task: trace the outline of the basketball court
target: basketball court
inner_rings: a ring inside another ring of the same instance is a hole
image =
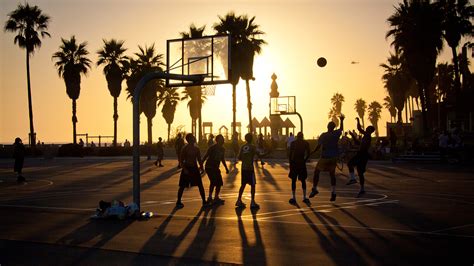
[[[142,256],[151,256],[145,261],[167,258],[166,263],[220,263],[285,265],[292,264],[354,265],[359,264],[415,264],[455,259],[470,262],[469,252],[474,242],[474,182],[472,169],[457,169],[453,166],[395,164],[384,162],[370,164],[367,176],[367,195],[356,199],[358,185],[345,186],[346,175],[337,173],[338,191],[336,203],[329,202],[329,177],[323,173],[320,184],[320,194],[311,200],[311,205],[302,204],[300,185],[297,189],[298,205],[288,204],[291,193],[287,161],[271,160],[262,168],[257,168],[257,201],[262,207],[258,210],[234,208],[240,181],[240,171],[232,166],[229,175],[224,175],[222,194],[225,204],[202,209],[197,187],[185,190],[183,198],[184,208],[176,211],[175,206],[179,175],[175,160],[164,160],[164,168],[157,168],[149,161],[142,160],[141,185],[141,209],[155,213],[150,220],[89,220],[100,200],[121,200],[127,203],[132,202],[131,161],[127,158],[58,158],[53,160],[31,159],[26,161],[25,175],[28,180],[25,184],[16,184],[10,160],[0,161],[0,210],[4,214],[0,226],[0,239],[48,245],[48,249],[87,247],[78,257],[86,264],[101,252],[126,252],[119,255],[112,253],[103,256],[112,263],[135,262]],[[24,262],[21,246],[9,251],[9,262]],[[250,187],[244,193],[244,201],[250,205]],[[308,165],[308,171],[312,172],[315,165],[315,160]],[[127,254],[128,261],[116,260]],[[203,176],[207,194],[208,178]],[[41,262],[42,254],[36,254]]]

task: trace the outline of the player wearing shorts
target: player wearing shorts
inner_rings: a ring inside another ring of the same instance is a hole
[[[310,148],[309,143],[305,140],[302,132],[298,132],[296,140],[290,143],[289,154],[289,160],[290,168],[289,177],[292,182],[291,186],[292,190],[292,197],[289,201],[290,204],[296,204],[296,200],[295,196],[296,192],[296,185],[297,179],[301,181],[303,193],[303,202],[309,205],[310,201],[306,196],[306,183],[307,175],[306,162],[310,155]]]
[[[255,191],[256,181],[253,163],[255,157],[257,153],[257,149],[252,143],[253,138],[251,133],[247,133],[245,136],[246,143],[241,147],[238,157],[242,162],[241,171],[241,186],[239,190],[239,194],[235,206],[242,208],[246,206],[242,201],[242,195],[247,184],[251,186],[251,208],[259,208],[259,205],[255,201]]]
[[[181,149],[180,160],[180,164],[182,168],[179,183],[178,197],[176,205],[176,208],[184,208],[184,205],[181,200],[185,188],[194,186],[198,186],[203,206],[204,207],[207,205],[205,197],[205,193],[204,188],[202,183],[200,171],[203,171],[203,164],[202,162],[199,148],[195,145],[196,141],[195,137],[190,133],[186,135],[186,141],[189,143]]]
[[[356,166],[360,182],[360,190],[357,196],[358,197],[362,196],[365,192],[365,188],[364,186],[365,182],[365,178],[364,174],[366,170],[367,163],[369,159],[369,151],[371,144],[371,135],[375,130],[374,126],[369,126],[364,130],[360,124],[359,118],[355,118],[357,119],[357,128],[359,132],[363,135],[360,141],[359,149],[356,154],[353,158],[349,160],[348,165],[349,170],[350,178],[347,184],[348,185],[352,184],[357,183],[354,173],[354,168]],[[356,138],[353,139],[356,140]]]
[[[219,194],[220,190],[223,185],[223,181],[221,173],[219,168],[221,161],[224,166],[226,170],[226,174],[228,174],[229,170],[226,164],[225,159],[225,148],[223,147],[224,141],[224,137],[220,134],[215,137],[216,143],[210,146],[203,158],[203,161],[205,161],[205,170],[208,176],[210,181],[209,194],[207,204],[216,203],[221,204],[225,201],[219,198]],[[214,200],[211,198],[215,187],[215,195]]]
[[[336,126],[334,122],[329,122],[327,126],[328,130],[327,132],[322,133],[318,140],[318,144],[313,153],[317,151],[320,148],[322,148],[321,157],[318,161],[314,174],[312,191],[309,196],[311,198],[318,194],[317,186],[319,182],[319,176],[321,171],[328,171],[331,179],[331,196],[330,201],[335,201],[336,197],[336,185],[335,170],[339,154],[338,143],[343,130],[343,122],[345,117],[341,113],[340,120],[340,128],[336,130],[335,129]]]

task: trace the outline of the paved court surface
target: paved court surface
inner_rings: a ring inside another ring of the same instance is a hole
[[[345,186],[346,175],[338,173],[338,197],[335,203],[329,203],[329,176],[322,174],[319,193],[308,205],[302,203],[300,184],[297,189],[298,201],[297,207],[287,203],[291,194],[287,163],[282,160],[271,161],[263,168],[257,168],[257,200],[262,207],[256,212],[248,208],[239,211],[234,206],[240,182],[239,170],[232,167],[230,175],[225,175],[222,196],[226,201],[224,205],[202,209],[197,187],[184,191],[184,209],[174,210],[179,174],[174,160],[164,160],[165,168],[156,168],[151,161],[142,160],[142,210],[155,212],[154,218],[145,221],[89,220],[99,201],[117,199],[131,203],[131,158],[118,158],[85,158],[27,159],[25,165],[26,184],[17,185],[11,169],[12,160],[0,160],[0,264],[88,265],[95,264],[105,265],[210,264],[217,263],[271,265],[438,265],[446,263],[453,265],[474,265],[474,168],[470,166],[397,164],[389,162],[370,162],[367,177],[367,196],[355,199],[359,185]],[[316,165],[314,161],[308,165],[310,174]],[[250,203],[249,187],[246,192],[245,202]],[[207,193],[208,181],[205,175],[204,182]]]

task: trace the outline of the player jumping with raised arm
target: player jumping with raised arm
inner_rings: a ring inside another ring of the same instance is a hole
[[[321,134],[319,138],[317,147],[314,149],[313,153],[317,151],[320,147],[322,148],[321,157],[318,161],[314,174],[312,191],[309,196],[311,198],[318,194],[317,186],[319,182],[319,176],[321,171],[328,171],[331,179],[331,196],[330,201],[336,201],[336,185],[335,170],[339,153],[338,146],[338,142],[343,130],[343,122],[345,117],[341,113],[340,118],[340,128],[336,130],[335,129],[336,126],[334,122],[329,122],[327,126],[328,131]]]
[[[362,196],[365,192],[365,186],[364,188],[365,181],[365,177],[364,175],[369,157],[369,151],[371,144],[371,135],[375,130],[374,126],[369,126],[364,130],[360,124],[359,118],[356,118],[357,122],[357,128],[359,132],[363,135],[360,141],[359,149],[356,154],[353,158],[349,160],[348,165],[349,170],[350,178],[347,184],[348,185],[352,184],[357,183],[354,173],[354,168],[356,166],[360,182],[360,190],[357,196],[358,197]],[[353,136],[354,141],[357,141],[357,138]]]

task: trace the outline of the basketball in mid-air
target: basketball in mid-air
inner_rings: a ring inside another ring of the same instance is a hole
[[[327,60],[323,57],[321,57],[317,59],[317,65],[320,67],[325,67],[327,63]]]

